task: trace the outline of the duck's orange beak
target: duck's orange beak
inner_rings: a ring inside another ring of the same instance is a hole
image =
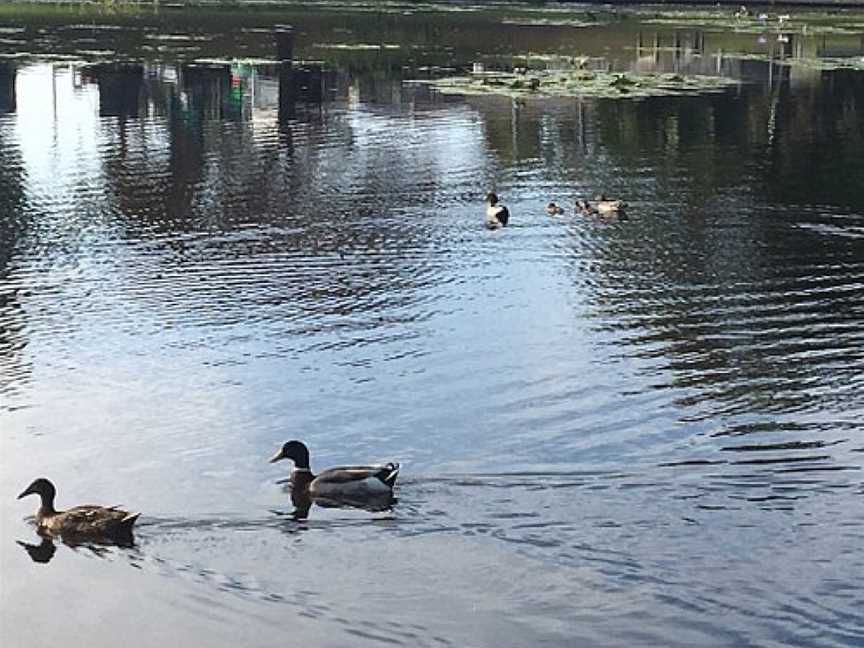
[[[281,448],[269,459],[269,463],[274,463],[286,458],[285,456],[282,448]]]

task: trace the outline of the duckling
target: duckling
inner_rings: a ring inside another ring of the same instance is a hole
[[[621,200],[608,199],[604,194],[595,195],[595,208],[598,213],[603,214],[622,212],[627,208],[627,203]]]
[[[60,535],[65,537],[114,539],[123,540],[131,539],[132,528],[141,513],[132,513],[118,508],[89,505],[76,506],[65,511],[57,511],[54,507],[56,489],[50,481],[44,478],[39,478],[32,482],[18,497],[19,499],[32,494],[38,494],[41,499],[41,504],[36,513],[35,518],[38,530],[53,535]]]
[[[555,202],[549,202],[546,207],[546,213],[551,216],[560,215],[564,214],[565,210]]]
[[[592,206],[587,200],[583,199],[578,199],[575,204],[575,208],[578,213],[585,216],[588,216],[597,214],[597,209]]]
[[[299,440],[292,440],[283,444],[269,462],[274,463],[284,459],[290,459],[296,464],[291,474],[292,499],[297,504],[310,497],[336,503],[343,502],[353,505],[358,505],[370,500],[379,500],[383,498],[392,498],[392,491],[399,472],[399,464],[392,462],[384,464],[339,466],[325,470],[317,475],[313,474],[310,468],[308,447]]]
[[[508,223],[510,214],[506,206],[499,203],[498,196],[494,193],[490,192],[486,196],[487,205],[485,223],[487,228],[492,229],[496,229],[500,227],[506,227]]]

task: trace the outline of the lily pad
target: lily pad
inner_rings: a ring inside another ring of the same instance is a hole
[[[319,49],[340,50],[369,51],[375,50],[390,49],[396,50],[401,48],[400,44],[390,43],[377,44],[373,43],[356,43],[352,44],[346,43],[317,43],[313,46]]]
[[[731,53],[723,55],[728,58],[743,60],[754,60],[768,62],[772,62],[776,65],[781,65],[796,68],[802,68],[823,71],[846,69],[860,70],[864,71],[864,56],[842,57],[800,57],[778,58],[765,54],[745,53],[737,54]]]
[[[672,74],[621,73],[579,70],[565,71],[532,71],[530,75],[504,72],[448,77],[426,82],[442,94],[485,95],[557,97],[640,98],[659,96],[691,95],[709,92],[720,92],[739,83],[728,77]]]
[[[594,21],[589,21],[576,19],[556,18],[535,18],[529,17],[521,18],[516,17],[512,18],[506,18],[502,20],[502,24],[508,24],[524,26],[541,27],[561,27],[578,28],[597,27],[605,24]]]
[[[742,33],[762,33],[768,30],[781,30],[785,33],[798,33],[812,35],[843,34],[855,35],[864,33],[864,23],[859,12],[843,12],[791,11],[787,13],[754,11],[743,15],[736,15],[736,11],[730,8],[724,8],[708,11],[689,8],[685,10],[662,10],[646,16],[642,10],[636,14],[642,24],[700,27],[707,31],[730,31]]]

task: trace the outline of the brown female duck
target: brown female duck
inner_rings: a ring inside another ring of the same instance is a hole
[[[65,511],[59,511],[54,508],[56,489],[50,481],[44,478],[39,478],[32,482],[18,497],[19,499],[32,494],[38,494],[41,499],[41,504],[36,513],[35,520],[39,531],[52,535],[77,538],[92,538],[127,539],[131,537],[132,528],[140,513],[133,513],[114,507],[107,507],[91,505],[76,506]]]
[[[309,453],[308,448],[300,441],[292,440],[283,444],[269,462],[273,463],[285,459],[290,459],[296,464],[291,474],[292,497],[305,496],[337,502],[345,501],[353,504],[392,496],[392,492],[399,470],[399,463],[363,465],[353,465],[330,468],[316,475],[310,470]]]

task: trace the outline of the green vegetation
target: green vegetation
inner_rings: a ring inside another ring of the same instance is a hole
[[[767,54],[743,53],[739,54],[732,53],[725,55],[729,58],[734,58],[744,60],[772,61],[774,64],[792,67],[824,71],[830,70],[849,69],[864,71],[864,56],[842,58],[832,57],[799,57],[781,58],[773,57]]]
[[[722,77],[671,74],[621,73],[576,69],[568,71],[530,71],[510,73],[496,72],[444,78],[429,82],[432,87],[444,94],[483,95],[491,94],[518,97],[556,97],[641,98],[660,96],[690,95],[721,91],[738,83],[734,79]]]
[[[737,17],[734,7],[722,7],[711,10],[705,10],[696,8],[658,11],[651,13],[637,10],[634,15],[642,24],[693,27],[715,32],[728,31],[759,34],[768,31],[778,31],[808,35],[843,34],[864,34],[864,15],[860,11],[817,11],[809,8],[802,11],[797,9],[785,10],[756,11]]]

